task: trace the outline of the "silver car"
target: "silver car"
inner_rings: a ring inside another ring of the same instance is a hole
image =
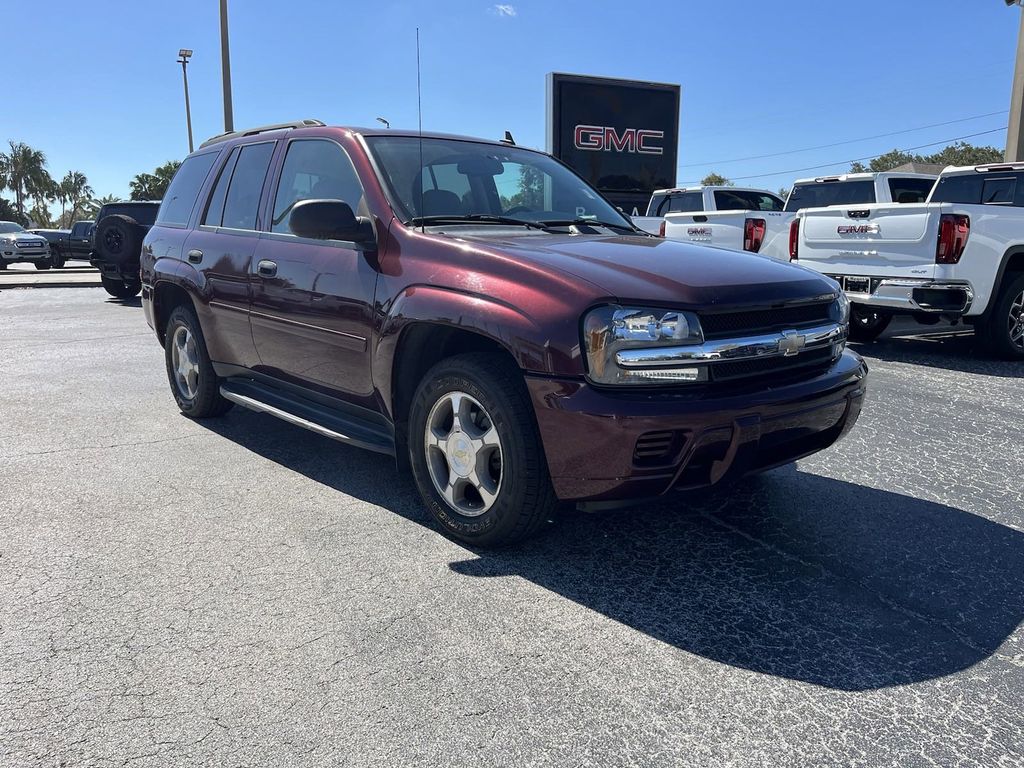
[[[33,262],[38,269],[48,269],[52,266],[48,241],[42,236],[29,233],[20,225],[14,222],[0,221],[0,269],[5,269],[8,264],[16,262]]]

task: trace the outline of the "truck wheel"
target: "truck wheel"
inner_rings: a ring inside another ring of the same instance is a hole
[[[892,318],[891,314],[872,309],[863,308],[855,304],[851,307],[850,328],[849,336],[852,341],[860,343],[868,343],[877,339],[886,329],[890,323]]]
[[[1024,359],[1024,275],[1019,275],[1001,290],[992,308],[992,312],[985,325],[976,329],[982,332],[984,343],[993,354],[1005,359]]]
[[[112,264],[121,265],[138,260],[144,235],[141,227],[133,218],[123,215],[108,215],[97,224],[95,232],[95,249],[101,258],[105,261]]]
[[[189,307],[179,306],[172,311],[167,323],[165,335],[165,361],[167,373],[173,395],[182,413],[192,418],[204,418],[222,415],[234,405],[220,395],[220,382],[213,369],[199,322],[193,311]]]
[[[109,295],[121,299],[129,299],[135,297],[141,290],[141,282],[135,281],[126,281],[101,275],[101,282],[103,287]]]
[[[550,516],[557,506],[533,413],[519,369],[498,356],[471,352],[441,361],[425,375],[413,399],[410,415],[408,445],[415,482],[427,507],[444,532],[464,542],[485,547],[509,544],[532,535]]]
[[[36,261],[35,260],[34,265],[36,270],[49,270],[52,265],[49,259]]]
[[[51,265],[57,269],[61,269],[65,266],[67,258],[60,254],[51,255]]]

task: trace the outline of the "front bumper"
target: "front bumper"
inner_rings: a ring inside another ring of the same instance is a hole
[[[730,477],[767,470],[829,447],[853,426],[859,415],[866,389],[867,366],[857,354],[847,350],[824,372],[812,378],[783,385],[737,390],[723,396],[707,396],[695,391],[649,393],[598,389],[581,380],[526,377],[554,488],[560,500],[611,502],[657,497],[673,491],[705,487]]]
[[[964,315],[968,313],[974,301],[974,291],[969,282],[905,278],[865,278],[853,276],[831,276],[842,286],[851,302],[872,307],[904,312],[916,312]],[[856,285],[859,290],[850,290],[851,285]],[[867,290],[860,289],[866,283]]]
[[[48,246],[33,248],[20,248],[16,246],[9,246],[5,244],[0,245],[0,259],[6,262],[12,262],[41,261],[50,258],[50,252]]]

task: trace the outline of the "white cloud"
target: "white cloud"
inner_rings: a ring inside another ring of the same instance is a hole
[[[517,16],[517,11],[514,5],[508,4],[497,4],[491,7],[493,12],[500,17],[513,17]]]

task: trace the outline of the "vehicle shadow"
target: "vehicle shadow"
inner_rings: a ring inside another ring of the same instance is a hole
[[[961,509],[799,471],[792,465],[718,492],[683,496],[648,507],[598,515],[564,511],[538,539],[505,550],[473,552],[449,565],[453,572],[475,578],[514,575],[681,650],[736,667],[844,691],[868,690],[938,678],[970,667],[995,653],[1024,618],[1024,534]],[[431,526],[409,480],[399,476],[391,459],[342,446],[267,417],[236,410],[223,420],[207,422],[210,429],[268,459],[341,492],[385,508],[418,523]]]
[[[108,297],[105,303],[109,305],[126,307],[141,308],[142,304],[140,295],[126,299],[119,299],[115,297]]]
[[[942,325],[931,327],[911,324],[889,331],[878,340],[868,344],[851,343],[849,347],[869,360],[873,359],[912,364],[961,372],[1006,378],[1024,378],[1024,365],[1019,362],[1000,360],[988,354],[978,342],[971,327]]]

